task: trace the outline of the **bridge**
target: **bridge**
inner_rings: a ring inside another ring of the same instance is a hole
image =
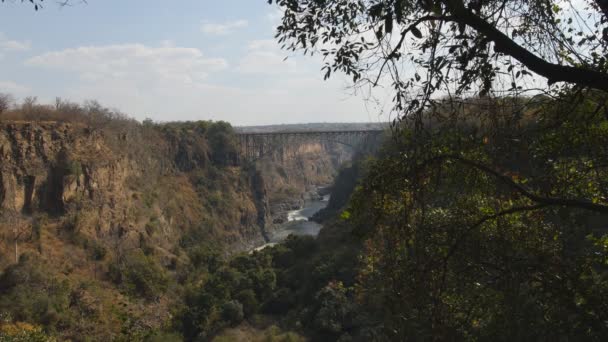
[[[341,144],[349,147],[354,150],[366,146],[377,145],[379,138],[384,130],[378,129],[369,129],[365,130],[316,131],[288,131],[266,132],[237,132],[241,151],[241,158],[252,161],[277,152],[282,153],[285,147],[297,145],[309,142],[321,142]]]

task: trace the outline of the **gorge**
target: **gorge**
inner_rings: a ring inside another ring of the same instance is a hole
[[[159,328],[171,319],[171,306],[180,301],[182,287],[196,282],[201,273],[192,269],[198,265],[209,268],[210,258],[224,258],[271,243],[283,241],[292,232],[316,236],[321,226],[306,219],[327,204],[328,188],[344,162],[350,160],[355,151],[339,144],[320,141],[306,141],[281,148],[281,153],[270,155],[253,162],[235,163],[234,155],[239,148],[232,128],[226,123],[201,122],[152,124],[108,117],[101,123],[58,121],[4,121],[0,123],[0,206],[2,213],[0,236],[0,269],[7,270],[25,268],[29,274],[42,267],[49,271],[40,279],[41,283],[62,281],[67,292],[56,296],[70,296],[72,304],[65,306],[32,302],[36,310],[16,310],[12,312],[17,320],[42,323],[50,313],[58,317],[54,326],[63,338],[82,336],[83,332],[102,338],[115,336],[122,324],[115,324],[120,316],[127,313],[132,316],[132,323]],[[68,317],[80,312],[83,305],[91,317],[79,323],[72,322]],[[14,288],[10,286],[2,291],[7,294]]]
[[[608,334],[608,0],[384,0],[150,1],[0,0],[0,191],[0,342],[214,342],[605,341]]]

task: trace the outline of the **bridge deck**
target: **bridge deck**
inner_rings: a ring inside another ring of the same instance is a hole
[[[369,129],[367,130],[348,130],[326,131],[288,131],[266,132],[236,132],[237,135],[259,136],[276,135],[303,135],[326,134],[359,134],[380,133],[385,130],[379,129]]]

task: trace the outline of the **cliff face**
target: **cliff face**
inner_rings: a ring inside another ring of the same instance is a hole
[[[120,174],[107,165],[96,169],[81,167],[77,173],[69,167],[78,165],[70,165],[69,154],[81,153],[88,159],[106,159],[110,153],[104,149],[99,134],[86,130],[76,133],[74,127],[68,124],[55,125],[51,124],[22,124],[17,123],[2,125],[0,132],[0,194],[0,209],[28,213],[39,211],[55,214],[64,213],[66,203],[78,193],[92,197],[96,189],[109,187],[117,182],[108,182],[109,178],[114,178]]]
[[[78,230],[95,238],[129,240],[139,240],[138,235],[144,234],[152,219],[159,227],[158,241],[175,243],[180,234],[190,229],[200,228],[201,223],[206,221],[216,227],[205,227],[213,233],[211,238],[232,244],[261,238],[255,195],[259,195],[254,191],[246,172],[237,167],[226,165],[214,165],[208,143],[194,132],[181,136],[155,131],[109,132],[78,125],[51,123],[8,123],[0,125],[0,207],[5,215],[18,214],[25,218],[43,215],[56,220],[77,216]],[[231,201],[230,212],[221,209],[222,201]]]
[[[283,147],[280,152],[259,160],[256,166],[261,172],[267,192],[269,214],[273,223],[282,223],[286,218],[286,211],[296,209],[302,205],[307,196],[315,195],[317,187],[330,185],[342,164],[351,158],[352,151],[342,146],[333,143],[315,142],[307,142]]]

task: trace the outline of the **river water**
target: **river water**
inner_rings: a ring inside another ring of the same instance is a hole
[[[269,238],[270,242],[254,250],[260,250],[267,247],[276,245],[287,238],[290,234],[303,236],[308,235],[316,237],[323,226],[307,219],[311,218],[316,213],[327,206],[329,199],[329,194],[318,200],[306,200],[302,208],[297,210],[292,210],[287,213],[288,221],[280,225],[270,234]]]

